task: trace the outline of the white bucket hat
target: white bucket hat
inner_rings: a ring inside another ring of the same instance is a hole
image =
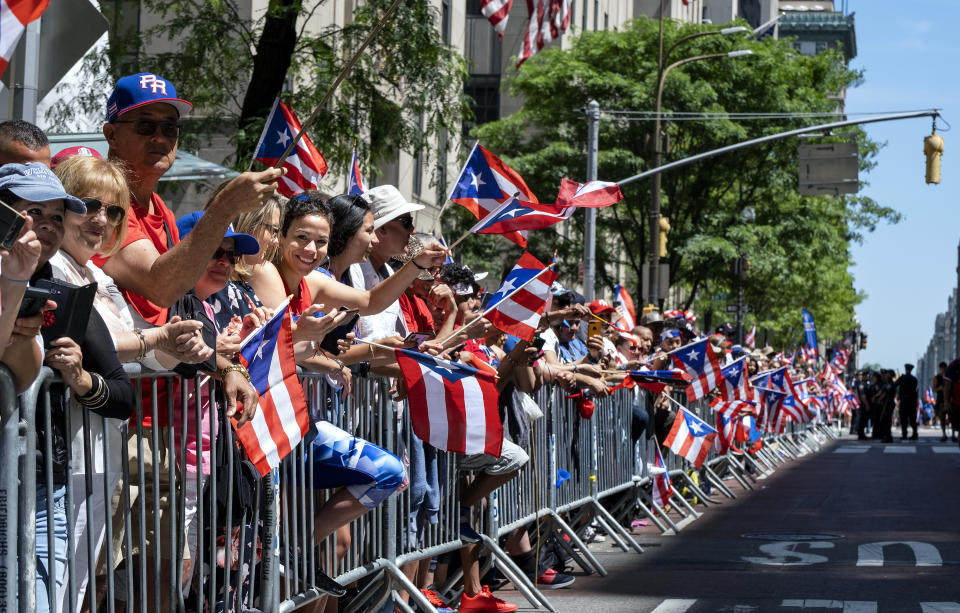
[[[408,202],[393,185],[381,185],[366,191],[362,196],[368,203],[375,219],[374,228],[378,229],[388,222],[402,215],[424,209],[425,206]]]

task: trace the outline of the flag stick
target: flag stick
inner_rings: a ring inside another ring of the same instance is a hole
[[[449,204],[450,203],[457,184],[455,184],[434,220],[431,230],[431,234],[435,233],[440,221],[442,215]],[[473,155],[480,141],[476,140],[465,161],[458,176],[458,182]]]
[[[302,137],[318,117],[321,111],[344,79],[359,59],[365,49],[382,30],[390,19],[402,0],[394,0],[382,18],[371,31],[352,57],[338,75],[312,113],[302,125],[301,129],[292,140],[274,167],[279,168],[296,147]]]
[[[514,295],[522,289],[537,279],[548,270],[551,270],[555,265],[555,257],[554,261],[536,275],[515,289],[509,294],[504,296],[497,304],[491,306],[475,319],[457,330],[440,342],[441,346],[445,345],[448,342],[459,335],[464,331],[483,319],[487,315],[496,308],[496,306]]]
[[[446,249],[452,253],[453,249],[468,237],[472,234],[472,230],[468,230],[453,243]]]

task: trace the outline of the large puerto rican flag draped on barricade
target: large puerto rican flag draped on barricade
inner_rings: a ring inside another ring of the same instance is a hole
[[[491,297],[483,316],[499,330],[527,341],[531,341],[535,334],[550,296],[550,288],[558,275],[554,270],[545,266],[531,254],[525,252],[515,266],[508,274],[499,288]]]
[[[49,0],[0,0],[0,75],[2,75],[27,25],[39,18],[49,5]]]
[[[714,439],[717,435],[717,431],[691,412],[679,406],[678,411],[671,429],[664,442],[665,446],[678,455],[685,458],[694,465],[696,469],[700,468],[708,455]]]
[[[258,409],[253,418],[237,429],[237,435],[249,458],[264,476],[282,460],[302,439],[309,427],[309,414],[302,387],[297,377],[294,351],[291,315],[285,302],[261,329],[252,333],[244,340],[239,353],[240,362],[248,369],[251,383],[259,395]]]
[[[288,172],[278,180],[278,191],[285,197],[291,197],[306,190],[316,189],[328,168],[326,160],[305,133],[281,166]],[[278,162],[290,143],[301,130],[300,122],[292,110],[277,98],[270,112],[254,154],[254,159],[268,166],[273,166]]]
[[[416,436],[436,448],[463,454],[484,454],[500,457],[503,438],[503,429],[498,408],[499,395],[494,376],[470,367],[413,351],[396,349],[395,354],[406,386],[412,425]]]
[[[538,203],[538,199],[517,172],[501,161],[498,157],[476,143],[449,197],[450,200],[465,207],[478,219],[484,218],[509,199],[515,197],[530,203]],[[509,240],[522,247],[526,246],[525,232],[511,232],[503,235]]]
[[[617,309],[619,318],[615,323],[616,327],[622,331],[631,332],[636,325],[636,313],[633,301],[629,293],[624,286],[617,284],[614,288],[613,306]]]
[[[716,356],[709,344],[708,338],[703,340],[694,342],[674,350],[670,354],[676,367],[682,370],[691,376],[693,381],[686,389],[687,398],[691,403],[703,397],[716,387],[721,378],[719,364]]]

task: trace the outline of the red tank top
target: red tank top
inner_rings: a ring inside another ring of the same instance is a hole
[[[283,280],[285,291],[288,295],[293,294],[289,304],[291,313],[298,316],[302,314],[304,310],[312,304],[312,297],[308,286],[306,276],[300,280],[297,293],[292,292],[288,286],[285,280]]]

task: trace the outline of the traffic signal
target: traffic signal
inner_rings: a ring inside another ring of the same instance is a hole
[[[863,333],[861,333],[860,345],[860,349],[862,350],[867,348],[867,334]]]
[[[926,157],[926,184],[940,184],[941,157],[944,151],[944,142],[942,137],[936,134],[935,129],[933,133],[924,139],[924,154]]]

